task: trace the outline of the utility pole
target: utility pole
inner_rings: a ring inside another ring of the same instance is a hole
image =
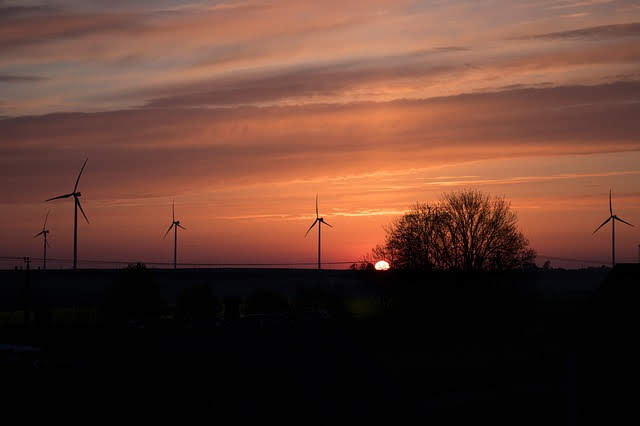
[[[26,265],[25,291],[24,298],[24,324],[25,328],[29,328],[30,318],[31,291],[30,286],[30,257],[24,257],[23,261]]]

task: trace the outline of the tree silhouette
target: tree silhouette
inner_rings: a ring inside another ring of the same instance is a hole
[[[510,204],[502,197],[493,197],[476,190],[463,190],[463,191],[444,194],[443,201],[443,208],[446,228],[444,233],[449,241],[443,246],[445,250],[443,259],[449,263],[448,267],[466,271],[489,270],[511,270],[532,264],[535,258],[535,252],[528,246],[529,242],[526,238],[517,228],[517,214],[511,210]]]
[[[446,249],[446,213],[438,206],[425,203],[416,203],[409,212],[397,219],[387,228],[386,251],[393,260],[394,267],[398,269],[411,270],[430,270],[440,268],[445,260],[440,257]]]
[[[417,203],[407,213],[393,221],[386,229],[386,237],[385,244],[372,250],[371,254],[363,259],[363,265],[381,256],[391,261],[392,268],[397,269],[418,271],[441,270],[478,271],[500,271],[516,269],[532,265],[536,254],[529,246],[528,240],[517,228],[517,215],[511,210],[510,203],[501,197],[494,197],[476,190],[468,189],[457,192],[445,193],[439,203]]]

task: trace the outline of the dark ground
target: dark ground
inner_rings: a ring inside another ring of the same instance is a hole
[[[285,314],[249,315],[237,318],[178,321],[166,318],[148,318],[116,325],[99,321],[89,326],[32,325],[27,329],[10,325],[0,329],[0,344],[29,345],[40,351],[0,350],[0,373],[10,389],[24,384],[28,391],[13,394],[21,399],[52,402],[57,408],[91,406],[106,415],[125,406],[155,416],[174,411],[189,413],[202,412],[215,419],[232,415],[237,423],[272,420],[282,424],[407,423],[417,420],[434,424],[618,424],[617,418],[635,408],[636,392],[626,391],[631,371],[636,362],[634,346],[638,270],[618,269],[618,274],[603,270],[577,271],[537,271],[510,277],[430,275],[429,279],[401,276],[385,276],[347,271],[327,273],[326,279],[309,278],[308,287],[323,282],[343,299],[359,297],[375,301],[380,310],[356,316],[327,303],[315,309],[293,306],[301,284],[291,286],[271,277],[287,277],[283,272],[266,272],[267,280],[278,281],[277,289],[289,297],[293,308]],[[232,295],[246,298],[256,288],[252,285]],[[32,291],[44,288],[42,275]],[[248,282],[260,282],[254,270]],[[315,277],[308,271],[295,277]],[[243,273],[233,272],[239,283]]]

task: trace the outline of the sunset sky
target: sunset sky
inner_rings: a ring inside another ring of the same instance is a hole
[[[314,218],[314,194],[319,193],[321,214],[335,227],[323,233],[323,258],[332,262],[358,259],[385,238],[383,227],[417,201],[438,201],[442,192],[472,187],[509,198],[519,216],[521,228],[538,254],[610,262],[611,228],[591,233],[608,215],[608,191],[613,190],[614,213],[637,226],[616,225],[617,261],[637,262],[640,239],[640,0],[370,0],[84,1],[0,1],[0,205],[4,224],[0,229],[0,256],[42,256],[42,240],[34,239],[49,208],[50,257],[72,258],[73,204],[69,199],[45,203],[47,198],[70,192],[85,158],[89,159],[78,190],[90,223],[79,222],[78,259],[173,260],[172,238],[161,238],[171,222],[171,201],[175,199],[177,217],[187,229],[179,235],[179,261],[221,263],[314,262],[317,234],[303,235]],[[578,266],[582,264],[551,261],[556,266]]]

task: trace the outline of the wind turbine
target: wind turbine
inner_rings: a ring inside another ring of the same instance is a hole
[[[328,223],[321,217],[319,217],[318,208],[318,194],[316,194],[316,218],[305,234],[305,238],[313,227],[318,223],[318,270],[322,269],[321,268],[321,228],[322,224],[326,225],[330,227],[334,227]]]
[[[172,204],[172,223],[169,228],[165,234],[163,238],[164,239],[173,227],[174,231],[174,269],[177,269],[177,231],[178,227],[184,230],[187,230],[180,223],[180,221],[175,221],[175,212],[174,201]]]
[[[612,221],[612,266],[615,266],[615,222],[616,220],[626,224],[633,227],[633,225],[619,218],[613,214],[612,208],[611,193],[610,189],[609,200],[610,214],[609,218],[604,221],[593,233],[594,234],[601,228],[605,225],[610,221]]]
[[[39,237],[37,236],[43,235],[44,240],[43,247],[43,270],[46,270],[46,258],[47,248],[49,244],[47,240],[47,236],[50,231],[46,229],[46,225],[48,217],[50,210],[49,210],[46,215],[42,230],[42,231],[35,235],[34,234],[34,238]]]
[[[86,158],[84,163],[77,178],[74,188],[72,193],[62,195],[45,200],[50,201],[58,199],[73,197],[74,199],[74,241],[73,264],[73,269],[75,270],[77,266],[77,212],[79,207],[84,219],[89,223],[89,221],[80,203],[79,198],[82,195],[77,190],[80,178],[86,165],[88,158]]]

